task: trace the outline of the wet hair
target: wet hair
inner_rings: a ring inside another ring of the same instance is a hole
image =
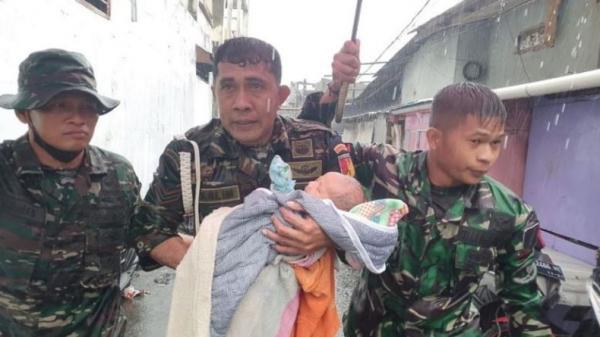
[[[218,47],[214,55],[214,77],[216,78],[218,74],[218,64],[224,62],[236,64],[243,67],[249,64],[255,65],[260,63],[264,63],[270,71],[276,77],[277,84],[281,84],[282,71],[281,60],[279,52],[271,45],[259,39],[248,37],[236,37],[228,40]]]
[[[335,189],[335,192],[330,197],[336,207],[341,210],[348,211],[357,205],[366,201],[365,195],[361,185],[357,180],[347,175],[343,175],[344,184]]]
[[[465,119],[469,114],[478,117],[481,122],[485,124],[494,121],[500,121],[502,125],[506,123],[507,113],[503,103],[499,97],[488,87],[484,85],[472,82],[463,82],[446,86],[437,93],[433,99],[430,126],[440,129],[446,129],[453,128]]]

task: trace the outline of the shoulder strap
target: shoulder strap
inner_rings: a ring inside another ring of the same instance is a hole
[[[192,196],[192,191],[191,162],[192,160],[191,153],[183,151],[179,152],[180,164],[180,175],[182,199],[184,210],[184,218],[187,226],[191,222],[192,216],[194,220],[193,227],[189,226],[188,230],[193,230],[193,234],[198,232],[200,225],[200,217],[198,211],[201,180],[201,170],[200,153],[198,144],[184,135],[175,136],[175,140],[182,140],[186,141],[192,145],[194,153],[195,182],[196,186],[194,196]]]

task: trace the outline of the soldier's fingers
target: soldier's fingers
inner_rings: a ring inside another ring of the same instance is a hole
[[[333,82],[340,83],[351,83],[355,81],[356,77],[355,73],[349,72],[351,73],[344,73],[339,71],[335,71],[333,76],[334,78]]]
[[[280,240],[279,236],[274,232],[266,228],[261,230],[262,234],[272,241],[277,242]]]
[[[263,229],[262,232],[266,237],[275,243],[275,246],[289,247],[292,248],[297,249],[297,243],[284,237],[276,232],[267,229]]]
[[[309,231],[317,224],[314,221],[311,217],[303,217],[298,213],[282,207],[280,210],[282,216],[285,221],[293,227],[295,231],[297,231],[305,233]]]
[[[358,56],[360,52],[360,41],[358,40],[354,41],[350,40],[347,41],[346,40],[341,50],[342,53],[350,54]]]
[[[305,211],[304,207],[297,202],[295,201],[290,201],[286,203],[286,207],[293,211],[298,212],[305,212]]]
[[[302,237],[303,239],[303,233],[294,228],[287,226],[276,216],[272,216],[271,218],[277,234],[278,236],[288,240],[288,241],[299,242],[303,242]],[[293,224],[283,217],[288,223]],[[294,213],[290,211],[286,212]],[[285,242],[288,243],[290,242]]]
[[[334,58],[334,63],[337,64],[344,65],[350,68],[354,71],[358,71],[360,67],[360,62],[359,58],[353,55],[347,54],[337,53]]]
[[[281,254],[292,255],[305,255],[304,251],[300,249],[287,246],[277,245],[273,246],[273,247],[277,252]]]
[[[334,63],[333,68],[333,73],[334,81],[339,82],[354,82],[359,73],[359,70],[342,63]]]

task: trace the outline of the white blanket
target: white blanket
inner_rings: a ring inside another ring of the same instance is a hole
[[[223,207],[214,211],[204,219],[195,239],[177,269],[171,303],[167,333],[167,337],[210,337],[211,296],[215,256],[218,236],[223,219],[231,212],[233,208]]]

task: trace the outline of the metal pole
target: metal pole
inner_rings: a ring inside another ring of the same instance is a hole
[[[335,122],[340,123],[342,119],[347,96],[349,83],[343,83],[340,89],[336,108],[335,117]],[[362,0],[357,0],[357,2],[351,39],[356,42],[356,38],[361,8],[362,4]]]

